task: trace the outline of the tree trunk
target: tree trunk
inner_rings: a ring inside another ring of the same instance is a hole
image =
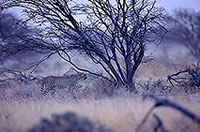
[[[133,78],[127,85],[127,90],[131,92],[131,93],[135,93],[136,95],[137,91],[137,90],[135,86],[135,82]]]

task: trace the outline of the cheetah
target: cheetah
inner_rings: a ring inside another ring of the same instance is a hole
[[[87,75],[83,73],[77,73],[79,74],[74,74],[67,76],[50,76],[46,77],[38,82],[41,86],[41,92],[45,94],[49,92],[51,92],[51,94],[54,94],[57,88],[58,89],[65,89],[69,92],[72,92],[76,85],[79,80],[85,80],[87,77]]]

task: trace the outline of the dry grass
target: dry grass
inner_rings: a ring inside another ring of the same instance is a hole
[[[87,117],[95,123],[104,125],[112,128],[114,132],[134,132],[146,113],[152,106],[154,102],[150,100],[143,101],[141,95],[144,93],[153,93],[159,95],[165,95],[165,97],[175,101],[191,109],[196,114],[200,115],[200,99],[198,94],[186,96],[183,88],[178,87],[170,89],[166,89],[166,84],[160,84],[160,78],[162,83],[168,73],[176,70],[176,67],[163,66],[165,69],[149,64],[150,65],[145,65],[139,69],[136,76],[140,79],[148,80],[150,78],[154,79],[147,81],[142,81],[138,83],[139,95],[131,95],[122,89],[116,92],[114,96],[108,98],[108,96],[102,94],[102,88],[105,88],[105,84],[97,83],[91,86],[91,90],[82,91],[79,96],[82,95],[87,98],[77,99],[71,99],[70,95],[63,90],[57,91],[56,96],[52,97],[51,95],[41,96],[40,90],[34,82],[26,86],[24,85],[19,85],[13,82],[8,86],[0,85],[0,132],[24,132],[38,122],[43,117],[50,118],[53,113],[64,113],[68,111],[72,111],[82,116]],[[159,108],[154,111],[161,119],[165,127],[169,130],[175,132],[199,132],[200,128],[187,117],[186,117],[179,112],[170,108]],[[152,132],[157,122],[151,115],[140,132]],[[87,97],[84,95],[90,95],[91,97]],[[84,86],[81,82],[79,85]],[[148,71],[143,69],[151,69]],[[87,79],[84,83],[88,83]],[[160,69],[160,72],[157,70]],[[153,77],[157,76],[157,78]]]
[[[153,102],[149,100],[143,102],[141,97],[135,97],[123,98],[118,98],[97,100],[74,100],[67,102],[60,103],[54,100],[39,100],[24,102],[11,102],[13,103],[2,102],[0,105],[0,128],[1,132],[23,132],[39,121],[41,117],[45,117],[50,118],[50,115],[54,113],[63,113],[67,111],[73,111],[79,114],[79,115],[87,117],[93,121],[97,123],[99,122],[103,125],[112,127],[114,131],[119,132],[133,132],[141,121],[144,116],[153,104]],[[196,132],[200,131],[200,127],[196,126],[190,119],[184,116],[178,112],[169,108],[160,108],[155,111],[159,116],[162,120],[166,128],[172,131],[177,132]],[[188,100],[181,98],[176,98],[175,100],[188,107],[197,114],[200,114],[199,112],[200,108],[199,103],[194,100],[194,98]],[[153,131],[153,127],[156,125],[156,121],[151,117],[144,126],[142,131]]]

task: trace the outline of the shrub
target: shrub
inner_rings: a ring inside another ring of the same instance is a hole
[[[52,115],[52,120],[45,119],[41,119],[40,123],[36,125],[32,128],[27,131],[29,132],[107,132],[111,131],[102,126],[98,127],[95,126],[89,119],[81,117],[78,117],[75,113],[71,112],[68,112],[61,115],[57,115],[57,114]]]

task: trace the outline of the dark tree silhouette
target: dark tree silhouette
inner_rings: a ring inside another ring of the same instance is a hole
[[[39,33],[37,29],[36,31],[36,28],[32,28],[23,23],[23,21],[18,19],[10,13],[0,12],[0,62],[3,62],[9,58],[10,56],[15,55],[21,52],[30,51],[36,51],[36,52],[45,54],[50,52],[51,48],[44,45],[39,38],[38,33]],[[38,39],[34,39],[36,38],[37,35],[38,37]]]
[[[179,10],[175,10],[175,12],[174,16],[170,19],[171,23],[170,28],[171,32],[169,35],[169,39],[176,42],[179,42],[189,49],[190,53],[199,61],[200,61],[200,12],[195,12],[194,10],[190,9],[177,9]]]
[[[83,71],[92,73],[91,71],[78,67],[71,59],[70,52],[77,51],[86,57],[90,58],[94,63],[101,66],[110,77],[105,77],[115,82],[120,85],[125,85],[129,91],[136,91],[134,84],[134,79],[133,77],[144,56],[146,45],[156,41],[162,39],[166,32],[164,25],[166,12],[162,9],[156,7],[156,1],[142,0],[86,0],[82,3],[75,0],[39,0],[35,1],[29,0],[8,0],[2,4],[5,9],[8,8],[17,6],[25,9],[27,21],[40,28],[40,35],[42,37],[42,42],[47,45],[53,45],[59,55],[68,62],[78,69]],[[125,63],[125,69],[123,69],[121,63]],[[100,76],[104,76],[96,73],[93,74]]]

